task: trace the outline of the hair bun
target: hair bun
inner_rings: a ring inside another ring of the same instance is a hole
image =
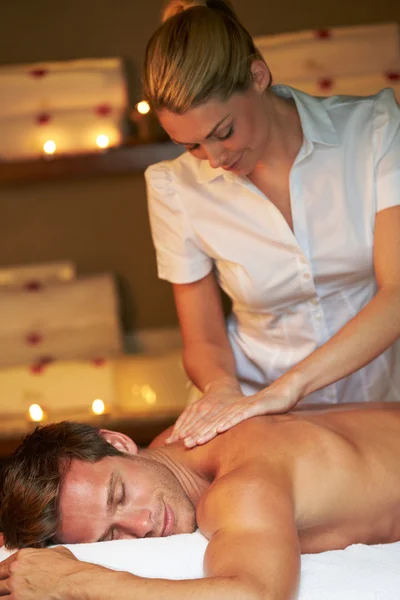
[[[162,21],[164,22],[168,19],[186,10],[197,7],[203,7],[222,12],[233,18],[236,18],[234,12],[233,7],[230,0],[170,0],[164,10],[162,16]]]

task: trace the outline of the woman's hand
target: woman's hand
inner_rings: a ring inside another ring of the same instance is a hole
[[[207,386],[203,396],[185,409],[176,422],[171,436],[166,441],[166,443],[172,443],[179,440],[183,440],[186,447],[190,448],[198,444],[202,444],[208,441],[217,435],[218,431],[214,428],[215,424],[220,422],[219,418],[224,414],[226,409],[235,405],[245,397],[243,394],[237,381],[229,379],[227,383],[225,380],[213,382]]]
[[[168,438],[167,443],[171,443],[178,440],[182,440],[187,448],[206,443],[221,433],[226,431],[235,425],[254,416],[287,412],[297,404],[301,396],[298,378],[288,375],[281,378],[265,389],[251,396],[245,396],[241,391],[239,385],[225,384],[218,382],[212,383],[201,398],[185,409],[176,422],[172,435]]]

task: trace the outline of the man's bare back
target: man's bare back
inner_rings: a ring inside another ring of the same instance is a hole
[[[225,486],[229,479],[237,486],[246,472],[255,474],[262,472],[270,473],[277,485],[285,478],[291,482],[296,525],[302,554],[342,548],[354,543],[388,543],[400,540],[400,468],[398,458],[400,454],[400,403],[362,405],[358,404],[323,409],[310,407],[285,415],[259,417],[248,420],[203,446],[188,451],[179,446],[164,449],[176,460],[212,481],[213,507],[218,500],[218,484],[221,479]],[[197,515],[200,528],[208,534],[207,492],[198,507]],[[152,446],[160,448],[159,444],[164,439],[164,435]]]

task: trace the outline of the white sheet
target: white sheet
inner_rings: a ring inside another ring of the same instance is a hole
[[[344,550],[327,552],[316,555],[304,555],[302,559],[301,582],[298,600],[400,600],[400,542],[393,544],[371,546],[353,545]],[[91,562],[113,569],[127,571],[143,577],[174,579],[192,579],[204,577],[203,558],[208,542],[199,531],[195,533],[155,539],[128,540],[67,546],[80,560]],[[0,553],[0,561],[10,554],[2,547]]]

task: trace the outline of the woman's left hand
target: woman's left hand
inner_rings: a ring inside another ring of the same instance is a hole
[[[197,445],[202,445],[241,422],[255,416],[270,414],[277,414],[287,412],[295,406],[301,397],[298,387],[291,378],[282,378],[267,388],[251,396],[233,395],[230,402],[218,402],[213,400],[211,391],[209,391],[201,398],[193,404],[186,408],[182,416],[181,425],[177,422],[178,427],[175,427],[173,434],[167,442],[170,443],[179,439],[183,441],[187,448],[191,448]]]

